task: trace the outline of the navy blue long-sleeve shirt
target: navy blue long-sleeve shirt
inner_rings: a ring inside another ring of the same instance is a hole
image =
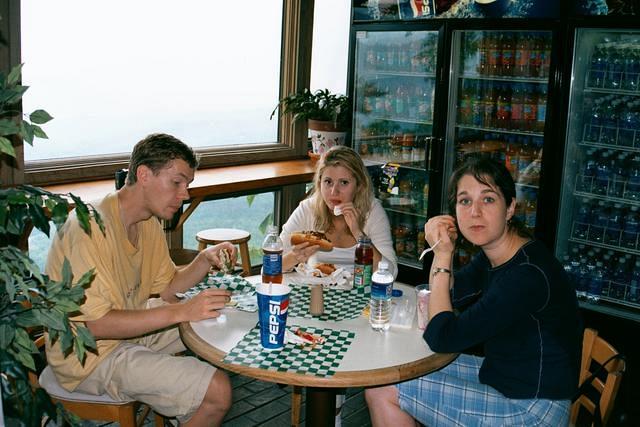
[[[483,342],[485,357],[479,375],[480,382],[492,386],[508,398],[523,398],[570,399],[577,389],[582,337],[582,329],[575,291],[560,264],[540,241],[532,241],[525,244],[509,261],[493,269],[483,251],[474,257],[470,263],[455,274],[452,303],[454,307],[468,306],[459,315],[444,311],[431,319],[423,336],[431,349],[437,352],[459,352]]]

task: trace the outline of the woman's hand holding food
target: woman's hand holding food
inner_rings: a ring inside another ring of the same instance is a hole
[[[290,251],[283,256],[283,272],[292,269],[296,265],[300,263],[306,263],[309,258],[319,250],[320,246],[312,244],[308,242],[305,242],[292,246]]]
[[[340,210],[351,233],[354,237],[357,240],[363,233],[359,227],[358,220],[359,214],[352,202],[346,202],[339,205]]]
[[[455,218],[449,215],[439,215],[429,219],[425,225],[425,238],[433,250],[434,255],[443,254],[451,254],[455,248],[455,241],[458,235]]]

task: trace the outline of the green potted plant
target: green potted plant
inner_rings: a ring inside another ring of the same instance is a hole
[[[279,107],[283,114],[293,114],[293,122],[301,120],[307,120],[314,154],[318,155],[335,145],[343,145],[350,125],[351,111],[349,98],[345,95],[333,94],[327,89],[319,90],[312,92],[306,87],[302,92],[291,94],[280,101],[271,114],[272,119]]]
[[[39,354],[33,342],[33,334],[46,328],[52,341],[59,340],[69,354],[73,352],[82,362],[87,351],[96,348],[94,339],[87,328],[69,323],[69,316],[78,311],[84,297],[85,288],[92,280],[94,272],[90,271],[74,282],[69,264],[65,261],[63,278],[59,283],[44,275],[20,243],[34,227],[49,235],[51,219],[57,228],[66,221],[71,204],[75,205],[78,219],[85,232],[91,233],[90,222],[92,217],[104,232],[102,221],[91,205],[85,204],[77,196],[54,194],[32,186],[7,187],[0,181],[0,284],[0,393],[4,415],[9,425],[41,426],[44,419],[57,420],[58,425],[64,420],[73,424],[80,423],[74,416],[64,411],[61,405],[54,405],[43,389],[30,387],[28,371],[35,371]],[[6,157],[15,158],[12,140],[21,139],[32,145],[34,137],[48,138],[40,126],[53,118],[46,111],[38,110],[22,118],[20,102],[28,87],[19,85],[21,66],[17,66],[6,76],[0,73],[0,167],[10,167]]]

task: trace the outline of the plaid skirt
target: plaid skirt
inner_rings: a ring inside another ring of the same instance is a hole
[[[462,354],[452,363],[440,370],[416,379],[397,384],[400,407],[424,425],[431,427],[446,426],[544,426],[555,427],[568,425],[570,412],[570,400],[530,399],[509,399],[487,384],[480,383],[478,377],[483,358]]]

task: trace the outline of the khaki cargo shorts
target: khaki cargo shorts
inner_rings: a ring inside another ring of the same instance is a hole
[[[185,350],[177,326],[158,333],[131,340],[124,341],[110,354],[99,365],[76,389],[91,394],[107,394],[115,399],[140,401],[149,405],[157,412],[168,417],[176,417],[181,423],[190,419],[203,400],[216,368],[194,357],[172,355]]]

